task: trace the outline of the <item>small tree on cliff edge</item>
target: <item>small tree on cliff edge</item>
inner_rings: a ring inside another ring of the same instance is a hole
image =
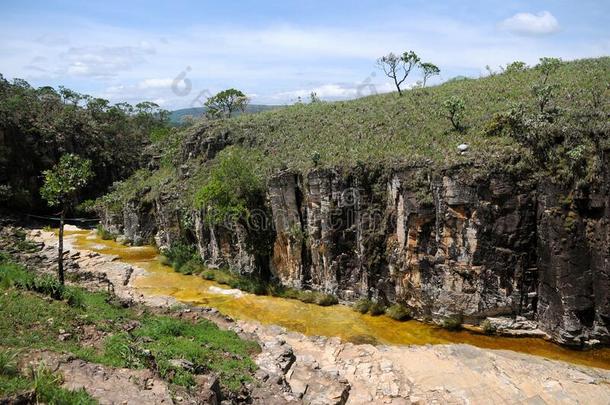
[[[44,179],[44,183],[40,191],[41,195],[47,202],[50,207],[57,207],[61,208],[60,215],[59,238],[58,253],[58,277],[61,284],[64,285],[63,254],[63,239],[65,216],[69,209],[74,205],[79,191],[86,185],[93,175],[91,165],[91,161],[72,154],[66,154],[61,157],[59,163],[51,169],[43,172]]]
[[[393,79],[395,85],[398,91],[399,95],[402,95],[401,85],[406,79],[413,68],[419,65],[420,59],[414,51],[408,51],[399,56],[391,53],[378,59],[377,63],[379,66],[389,78]]]

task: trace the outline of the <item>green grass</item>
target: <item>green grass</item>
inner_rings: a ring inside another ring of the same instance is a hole
[[[257,343],[240,339],[234,332],[221,330],[212,323],[205,320],[193,321],[181,320],[168,315],[157,315],[138,308],[124,308],[106,293],[89,292],[77,287],[65,287],[58,296],[52,289],[35,289],[30,287],[50,283],[46,278],[34,275],[18,264],[4,261],[0,265],[0,305],[5,315],[0,318],[0,348],[6,348],[8,352],[0,352],[0,372],[3,376],[0,385],[7,392],[15,392],[31,385],[31,381],[19,375],[8,378],[13,353],[41,349],[72,354],[87,361],[103,364],[108,366],[133,368],[158,367],[160,373],[168,382],[189,387],[194,384],[194,373],[211,372],[219,375],[222,389],[230,391],[238,391],[243,383],[251,381],[255,365],[249,356],[258,350]],[[107,334],[101,348],[84,347],[81,343],[79,333],[83,325],[94,325],[97,330]],[[79,403],[75,402],[56,402],[67,394],[50,388],[45,382],[51,377],[41,374],[41,386],[49,389],[48,398],[56,403]],[[176,359],[188,360],[194,364],[194,370],[184,370],[172,366],[170,361]],[[124,327],[127,323],[136,321],[140,324],[128,333]],[[71,337],[64,340],[57,339],[61,333],[70,333]],[[74,393],[75,398],[82,394]]]
[[[522,176],[530,175],[553,176],[557,181],[583,178],[599,169],[593,140],[587,138],[587,133],[601,133],[605,136],[600,144],[610,145],[607,115],[610,108],[610,90],[607,85],[610,74],[610,57],[564,62],[548,81],[557,87],[547,108],[552,116],[540,117],[537,97],[533,89],[540,83],[542,75],[540,69],[511,69],[506,73],[475,79],[452,80],[437,86],[406,91],[401,98],[395,93],[374,95],[350,101],[298,104],[281,109],[223,120],[201,122],[176,133],[171,139],[157,144],[158,153],[166,163],[157,170],[141,170],[119,185],[99,203],[120,210],[125,202],[142,192],[144,202],[150,202],[163,191],[177,194],[176,207],[190,211],[196,204],[196,194],[208,190],[206,202],[218,205],[217,209],[242,208],[243,198],[236,190],[234,195],[221,188],[228,184],[216,181],[214,190],[210,189],[211,175],[224,155],[203,163],[201,155],[185,159],[192,145],[205,138],[228,137],[228,143],[244,150],[231,153],[262,157],[256,161],[256,173],[268,178],[280,169],[290,169],[304,173],[319,168],[351,168],[362,165],[388,171],[405,166],[421,166],[433,171],[455,166],[475,176],[485,176],[498,172]],[[507,119],[515,111],[519,111],[527,122],[541,121],[543,125],[533,125],[532,133],[512,135],[505,130]],[[464,108],[461,131],[453,130],[444,103],[453,97],[463,100]],[[455,148],[463,142],[470,146],[468,153],[463,155]],[[176,174],[185,164],[190,175],[186,179]],[[552,151],[538,156],[536,146]],[[531,139],[536,139],[538,146],[527,145]],[[559,136],[567,131],[571,136]]]
[[[62,405],[76,405],[95,404],[98,402],[92,398],[83,390],[72,391],[61,388],[62,381],[59,375],[54,374],[42,366],[32,370],[28,375],[21,375],[17,368],[17,359],[18,353],[12,350],[0,349],[0,399],[10,396],[22,394],[28,392],[33,392],[33,399],[38,403],[42,403]]]

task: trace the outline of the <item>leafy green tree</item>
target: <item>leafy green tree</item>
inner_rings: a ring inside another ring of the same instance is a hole
[[[420,63],[420,59],[414,51],[408,51],[399,56],[391,53],[378,59],[377,62],[378,66],[383,70],[386,75],[393,80],[400,97],[402,94],[402,90],[400,86],[402,85],[410,73],[412,69]]]
[[[540,71],[541,74],[540,81],[533,85],[532,90],[537,102],[540,113],[544,113],[546,107],[553,97],[554,93],[559,89],[559,85],[555,83],[550,83],[549,80],[550,76],[558,70],[562,63],[561,59],[545,57],[540,59],[540,63],[536,66],[536,70]]]
[[[463,128],[461,123],[465,109],[465,105],[463,99],[457,96],[453,96],[443,102],[443,106],[447,112],[447,117],[450,121],[453,126],[453,129],[460,132]]]
[[[225,117],[230,118],[233,112],[238,111],[244,112],[249,101],[246,95],[242,91],[231,88],[226,90],[222,91],[211,97],[204,103],[207,110],[208,115],[215,118]]]
[[[507,65],[506,68],[503,69],[505,73],[513,73],[527,71],[528,67],[526,63],[522,61],[515,61]]]
[[[43,171],[44,183],[40,190],[41,195],[47,202],[50,207],[57,207],[61,208],[60,215],[59,237],[58,254],[58,277],[61,284],[64,285],[63,254],[63,240],[65,216],[69,209],[74,206],[79,191],[86,186],[89,180],[93,177],[93,173],[90,160],[81,158],[77,155],[71,154],[66,154],[61,157],[59,163],[49,170]]]
[[[435,65],[431,63],[427,62],[419,64],[421,69],[422,69],[423,76],[423,80],[422,87],[425,87],[427,81],[430,77],[435,76],[440,74],[440,69]]]

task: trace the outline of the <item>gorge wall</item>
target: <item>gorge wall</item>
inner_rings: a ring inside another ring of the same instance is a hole
[[[356,167],[348,170],[318,169],[308,173],[280,172],[268,182],[266,202],[252,212],[248,221],[209,226],[202,211],[182,212],[175,203],[178,196],[163,192],[152,201],[137,197],[124,206],[120,214],[101,213],[104,226],[136,243],[155,241],[161,248],[185,238],[197,246],[202,259],[210,267],[227,267],[242,273],[256,273],[272,276],[287,286],[325,291],[351,301],[364,297],[372,298],[390,303],[399,302],[408,305],[420,319],[439,319],[457,313],[474,322],[488,316],[521,315],[533,320],[557,342],[574,346],[593,341],[610,343],[610,226],[610,165],[606,164],[602,188],[585,193],[559,189],[543,182],[535,182],[500,174],[473,178],[457,168],[433,172],[421,166],[390,170]]]

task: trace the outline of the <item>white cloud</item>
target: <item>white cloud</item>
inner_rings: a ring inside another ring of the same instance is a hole
[[[548,11],[543,11],[537,14],[527,13],[518,13],[511,17],[506,19],[499,24],[501,28],[516,34],[525,35],[547,35],[557,32],[560,28],[558,20]]]
[[[325,84],[309,88],[277,93],[271,96],[271,99],[283,102],[289,102],[294,101],[299,98],[307,100],[313,92],[323,100],[328,100],[351,99],[370,95],[390,92],[394,90],[393,86],[388,83],[373,83],[365,82],[360,84]]]
[[[156,50],[146,43],[142,43],[137,46],[95,46],[71,47],[65,52],[60,55],[61,59],[68,64],[66,68],[67,74],[77,76],[106,77],[115,76],[121,71],[128,70],[147,61],[147,57],[154,54]]]
[[[148,79],[142,81],[138,83],[138,87],[142,89],[154,89],[165,88],[167,89],[171,87],[174,79],[168,78],[154,78]]]

